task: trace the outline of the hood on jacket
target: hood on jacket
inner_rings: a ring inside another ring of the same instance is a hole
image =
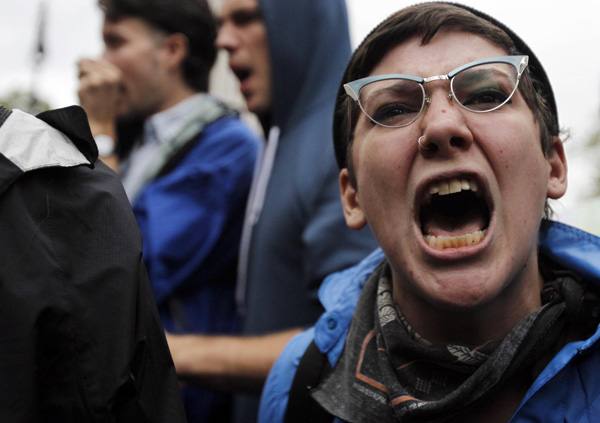
[[[320,104],[324,103],[333,105],[337,88],[351,52],[347,10],[344,0],[259,0],[260,6],[267,30],[271,61],[273,104],[272,124],[279,126],[284,135],[290,122],[295,122]],[[333,116],[327,116],[327,121],[331,122]]]

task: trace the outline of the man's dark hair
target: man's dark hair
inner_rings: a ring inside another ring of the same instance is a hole
[[[217,30],[215,20],[206,0],[99,0],[98,5],[104,13],[106,21],[116,22],[124,18],[139,18],[151,26],[168,34],[180,33],[187,37],[189,52],[182,65],[183,76],[187,84],[193,89],[199,91],[208,91],[208,76],[216,58],[217,51],[215,45]]]

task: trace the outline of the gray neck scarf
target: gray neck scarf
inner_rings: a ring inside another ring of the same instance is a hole
[[[596,296],[585,304],[585,287],[575,274],[556,271],[545,285],[542,295],[543,306],[526,317],[502,340],[495,340],[476,347],[455,343],[432,344],[418,336],[396,310],[392,295],[391,269],[385,260],[371,276],[364,288],[356,308],[343,353],[334,369],[311,394],[329,412],[347,422],[377,421],[382,422],[447,422],[462,414],[483,398],[493,394],[494,390],[518,371],[528,371],[533,380],[566,341],[570,325],[588,325],[591,330],[598,324],[597,312],[598,301]]]

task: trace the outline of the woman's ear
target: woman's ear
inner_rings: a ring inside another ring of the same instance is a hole
[[[547,155],[547,160],[549,164],[549,177],[547,193],[547,197],[551,199],[557,199],[562,197],[565,193],[568,185],[567,178],[567,174],[568,170],[564,148],[562,141],[557,137],[553,137],[553,143],[550,151]]]
[[[340,172],[339,180],[340,186],[341,197],[345,219],[348,227],[355,230],[360,230],[368,223],[360,204],[360,198],[354,183],[351,180],[347,168],[343,168]]]

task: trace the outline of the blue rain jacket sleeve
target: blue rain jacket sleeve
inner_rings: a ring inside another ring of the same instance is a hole
[[[225,117],[207,126],[194,146],[172,171],[148,184],[132,206],[144,238],[144,260],[149,272],[155,298],[166,330],[177,332],[230,333],[234,330],[232,317],[235,313],[233,294],[239,241],[247,196],[257,156],[258,141],[237,117]],[[181,316],[173,311],[173,301],[177,302]]]

